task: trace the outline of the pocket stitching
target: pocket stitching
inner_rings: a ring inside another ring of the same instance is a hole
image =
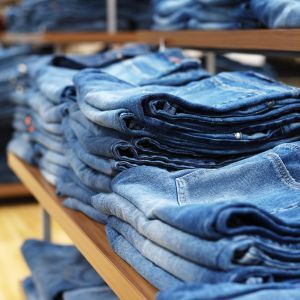
[[[264,156],[272,163],[272,164],[275,170],[276,174],[281,181],[286,185],[291,188],[298,189],[300,189],[300,183],[297,182],[290,174],[288,170],[281,159],[279,155],[275,153],[269,153]]]

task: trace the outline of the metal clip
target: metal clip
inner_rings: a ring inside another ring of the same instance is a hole
[[[159,52],[164,52],[166,50],[166,46],[165,39],[164,38],[160,38],[159,43]]]

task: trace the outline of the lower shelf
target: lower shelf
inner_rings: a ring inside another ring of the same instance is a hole
[[[69,236],[78,249],[112,289],[120,299],[136,300],[149,299],[155,299],[157,290],[118,256],[114,253],[107,241],[104,226],[90,219],[81,213],[65,208],[61,205],[62,199],[56,196],[54,187],[49,184],[42,176],[37,168],[30,165],[24,162],[14,155],[10,153],[8,155],[8,161],[11,168],[42,206],[55,220]]]
[[[30,196],[31,194],[29,191],[23,184],[19,183],[3,183],[5,184],[0,184],[0,199],[10,198],[25,197]]]

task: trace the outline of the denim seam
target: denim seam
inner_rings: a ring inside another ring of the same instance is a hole
[[[280,180],[288,186],[292,188],[299,189],[300,189],[300,183],[297,182],[290,174],[288,170],[281,159],[279,155],[275,153],[269,153],[265,155],[267,156],[266,157],[270,159],[274,167],[276,172],[279,176]]]
[[[281,144],[279,147],[285,148],[296,151],[300,156],[300,147],[298,145],[290,143],[291,144],[286,143],[285,144]]]
[[[187,198],[185,192],[186,186],[186,182],[182,179],[178,178],[175,180],[176,184],[178,198],[178,202],[180,206],[183,205],[185,205],[189,203],[187,200]]]
[[[286,207],[280,208],[273,210],[268,211],[268,213],[272,214],[276,214],[282,212],[292,209],[299,207],[300,207],[300,202],[297,202],[293,203]]]

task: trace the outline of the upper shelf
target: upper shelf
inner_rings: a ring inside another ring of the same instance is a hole
[[[278,29],[274,30],[268,29],[257,29],[255,30],[200,31],[172,31],[168,32],[156,31],[147,31],[123,32],[112,34],[101,32],[82,32],[78,33],[74,32],[69,33],[53,32],[42,34],[22,34],[6,33],[0,34],[0,42],[9,43],[53,44],[65,44],[81,42],[102,42],[113,43],[136,42],[157,44],[163,39],[167,46],[172,46],[191,47],[205,49],[229,50],[260,51],[300,52],[300,29]]]
[[[156,289],[144,279],[114,252],[107,241],[105,231],[104,225],[97,223],[79,212],[63,207],[61,203],[62,199],[56,196],[55,188],[48,183],[41,175],[38,169],[24,162],[12,154],[8,154],[8,159],[10,167],[40,203],[69,236],[74,244],[117,295],[120,299],[137,300],[144,300],[155,299]]]
[[[35,45],[52,44],[57,44],[61,45],[73,43],[88,42],[96,42],[117,43],[134,42],[136,38],[135,33],[131,32],[114,33],[98,32],[49,32],[44,34],[32,33],[4,33],[0,34],[0,42],[9,44],[16,43],[27,43]]]
[[[166,32],[143,31],[137,32],[137,40],[147,43],[157,43],[161,40],[164,40],[167,45],[170,46],[193,47],[205,49],[234,50],[269,51],[300,52],[300,29],[286,29],[280,30],[259,29],[255,30],[241,30],[207,31],[188,31]]]

